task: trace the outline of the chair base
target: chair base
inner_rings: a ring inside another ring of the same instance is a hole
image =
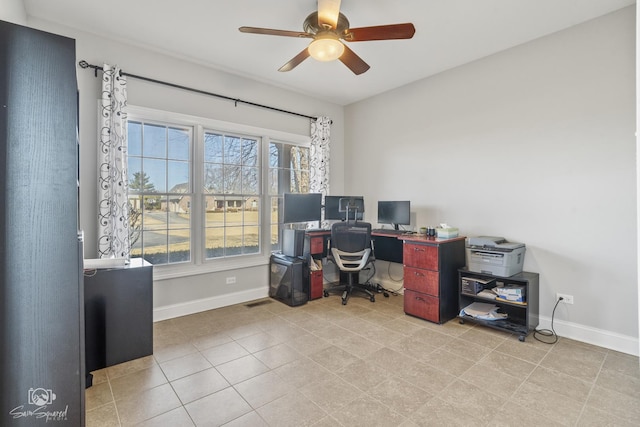
[[[349,298],[355,290],[356,291],[366,294],[371,302],[375,302],[375,295],[370,289],[368,285],[359,283],[354,283],[354,275],[358,274],[357,272],[355,273],[344,273],[348,275],[348,279],[347,283],[343,283],[341,276],[340,283],[330,287],[330,288],[323,290],[324,297],[328,297],[330,292],[335,291],[342,291],[342,305],[346,305]]]

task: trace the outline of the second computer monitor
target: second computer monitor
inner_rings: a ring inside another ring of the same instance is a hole
[[[393,225],[394,229],[398,230],[400,225],[410,225],[410,201],[378,201],[378,223],[383,224],[389,224]]]
[[[349,211],[349,220],[363,220],[364,216],[363,214],[364,210],[364,199],[360,196],[356,197],[344,196],[325,196],[325,220],[346,220],[347,211],[345,204],[350,204]],[[340,204],[342,198],[342,211]]]
[[[283,196],[283,214],[282,223],[294,223],[316,221],[321,221],[322,193],[285,193]]]

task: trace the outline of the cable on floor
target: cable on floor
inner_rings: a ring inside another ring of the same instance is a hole
[[[534,329],[533,336],[537,340],[546,344],[553,344],[558,341],[558,337],[555,331],[553,326],[554,322],[554,318],[556,309],[562,298],[559,298],[556,302],[552,312],[551,323],[551,330],[547,329]],[[552,337],[552,341],[546,341],[542,339],[538,338],[538,335],[546,337]]]
[[[404,277],[403,276],[398,279],[393,278],[391,274],[391,266],[392,262],[389,262],[387,266],[387,273],[390,279],[395,282],[402,282]]]

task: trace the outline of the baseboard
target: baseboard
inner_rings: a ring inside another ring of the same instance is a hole
[[[267,297],[268,295],[268,288],[261,288],[243,291],[207,298],[176,304],[154,308],[153,315],[154,322],[160,321],[183,316],[197,313],[209,310],[247,302]]]
[[[565,321],[554,319],[553,328],[558,336],[567,338],[628,354],[638,356],[640,351],[640,343],[637,337],[633,337],[620,334],[613,332]],[[539,320],[540,325],[537,329],[547,329],[551,330],[551,318],[541,316]]]

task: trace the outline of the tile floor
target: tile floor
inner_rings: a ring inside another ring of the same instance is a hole
[[[440,326],[403,314],[402,296],[379,297],[375,303],[354,295],[345,307],[336,295],[293,308],[268,298],[252,308],[242,304],[160,322],[154,325],[154,355],[94,372],[94,385],[86,391],[87,426],[297,426],[608,426],[634,426],[640,424],[640,374],[638,358],[563,338],[551,346],[528,337],[524,344],[512,335],[454,320]]]

